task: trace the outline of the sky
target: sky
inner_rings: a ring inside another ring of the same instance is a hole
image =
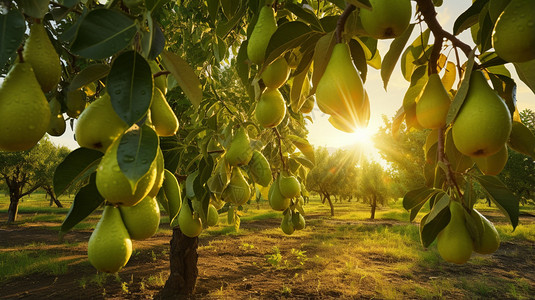
[[[308,138],[310,143],[315,146],[323,146],[331,148],[344,148],[349,147],[360,142],[367,156],[373,159],[380,159],[378,154],[368,136],[374,134],[383,123],[382,115],[392,118],[397,110],[401,106],[403,97],[410,84],[403,77],[398,63],[391,77],[387,91],[384,90],[379,70],[369,67],[367,78],[364,86],[368,93],[370,101],[371,115],[368,128],[364,131],[354,134],[344,133],[334,128],[328,121],[328,116],[315,107],[310,115],[313,121],[306,126],[310,132]],[[451,32],[455,19],[471,5],[472,1],[468,0],[445,1],[442,7],[437,8],[439,22],[445,30]],[[510,70],[517,85],[517,103],[520,110],[527,108],[535,109],[535,96],[525,84],[517,78],[511,63],[505,66]],[[78,147],[69,125],[66,132],[62,137],[51,137],[52,142],[74,149]],[[379,42],[379,50],[383,58],[389,47],[391,40],[384,40]],[[473,46],[469,30],[460,35],[461,40]],[[419,31],[417,26],[408,42],[410,43],[418,36]],[[461,54],[461,60],[465,58]]]

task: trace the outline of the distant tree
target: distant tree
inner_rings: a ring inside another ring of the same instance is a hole
[[[68,150],[56,147],[45,137],[34,147],[28,151],[16,152],[0,152],[0,176],[1,180],[7,187],[9,193],[10,201],[7,223],[12,223],[17,219],[18,209],[18,205],[21,198],[32,193],[37,189],[44,186],[51,186],[52,175],[56,165],[60,162],[63,156],[58,155],[59,152],[66,153]]]
[[[384,126],[380,127],[379,131],[374,137],[375,144],[382,158],[390,164],[394,183],[400,190],[398,195],[401,196],[409,190],[415,189],[424,185],[425,181],[423,174],[423,167],[425,164],[425,160],[423,148],[428,132],[427,130],[409,130],[402,123],[399,130],[394,137],[392,134],[392,121],[383,115]]]
[[[380,205],[386,205],[389,198],[389,191],[388,184],[390,179],[379,163],[371,161],[362,160],[358,169],[358,187],[356,191],[359,197],[365,203],[370,204],[371,212],[370,218],[374,220],[377,206]]]
[[[50,198],[50,207],[53,203],[60,207],[64,207],[61,203],[57,198],[54,192],[53,185],[53,179],[54,173],[56,168],[70,152],[69,148],[63,147],[59,147],[49,152],[40,172],[37,176],[42,183],[41,187],[46,193]]]

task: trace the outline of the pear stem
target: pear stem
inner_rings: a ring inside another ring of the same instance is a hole
[[[340,16],[337,21],[337,24],[335,32],[336,40],[337,44],[342,42],[342,33],[343,31],[347,20],[352,11],[353,11],[357,8],[353,4],[349,4],[344,11]]]
[[[281,160],[282,166],[283,166],[283,170],[286,171],[288,170],[286,164],[282,150],[282,139],[280,134],[277,128],[273,128],[274,131],[277,137],[279,148],[279,152]]]

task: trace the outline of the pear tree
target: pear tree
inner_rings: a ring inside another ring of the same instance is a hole
[[[227,212],[229,222],[239,228],[239,212],[250,199],[256,186],[270,186],[270,205],[281,212],[281,229],[288,235],[304,226],[303,183],[316,160],[307,136],[306,122],[315,103],[335,128],[347,132],[367,126],[371,114],[366,82],[369,66],[380,70],[385,89],[398,62],[408,87],[391,128],[395,136],[403,122],[409,130],[426,130],[424,186],[407,192],[402,202],[413,220],[424,205],[431,207],[420,223],[421,242],[426,248],[437,238],[441,256],[449,262],[465,263],[473,251],[493,252],[499,242],[495,232],[473,207],[476,200],[473,191],[476,181],[516,228],[519,201],[495,175],[488,175],[477,160],[490,157],[506,147],[533,157],[535,138],[520,120],[516,103],[516,83],[503,64],[512,63],[519,78],[535,91],[533,15],[525,13],[517,20],[518,12],[534,11],[535,2],[523,0],[498,1],[477,0],[456,19],[453,31],[446,31],[438,21],[435,8],[443,1],[422,0],[236,1],[103,0],[95,1],[2,1],[0,20],[0,65],[7,75],[0,89],[0,150],[21,152],[35,146],[46,131],[58,132],[57,116],[66,113],[80,147],[69,154],[55,172],[54,189],[58,196],[78,182],[88,183],[80,189],[60,230],[65,233],[103,204],[105,211],[89,242],[89,260],[99,271],[116,272],[128,262],[132,243],[128,224],[136,219],[123,216],[125,209],[146,205],[146,213],[155,216],[154,197],[169,215],[173,231],[170,274],[163,295],[190,294],[195,290],[198,235],[209,225],[209,211]],[[473,32],[474,48],[458,37],[465,29]],[[380,54],[377,40],[390,40],[389,50]],[[107,244],[115,257],[102,257]],[[70,101],[75,92],[83,97]],[[149,196],[151,205],[142,204]]]

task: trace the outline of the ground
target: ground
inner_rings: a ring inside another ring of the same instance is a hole
[[[496,223],[503,240],[500,249],[491,256],[474,254],[467,264],[459,266],[444,262],[439,256],[434,245],[425,250],[419,243],[417,223],[409,223],[407,214],[400,207],[399,201],[379,210],[375,221],[367,219],[370,210],[365,205],[345,202],[335,204],[336,217],[329,217],[329,209],[314,198],[307,206],[307,228],[288,237],[279,229],[281,213],[270,211],[265,203],[249,205],[243,216],[240,230],[236,232],[226,224],[226,213],[220,215],[220,225],[205,230],[199,239],[199,275],[195,298],[323,298],[391,299],[410,298],[471,298],[526,299],[535,296],[535,220],[533,207],[522,213],[520,226],[513,232],[498,210],[480,205],[482,212]],[[99,215],[98,211],[60,239],[57,231],[67,210],[37,206],[35,197],[22,203],[18,223],[5,226],[7,203],[0,201],[0,298],[13,299],[27,298],[38,299],[44,298],[139,299],[153,298],[163,286],[168,275],[170,229],[164,216],[159,232],[153,237],[144,241],[134,241],[134,253],[125,268],[115,275],[98,273],[87,261],[87,242]]]

